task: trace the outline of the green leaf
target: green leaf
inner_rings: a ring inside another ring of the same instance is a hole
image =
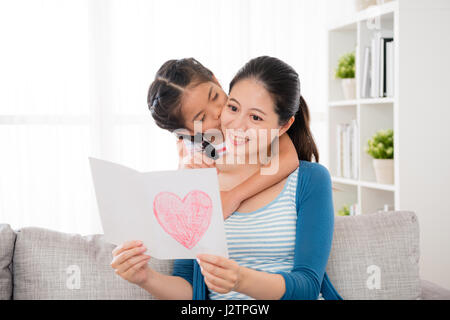
[[[386,130],[379,130],[373,135],[371,139],[368,139],[366,149],[365,147],[365,152],[371,156],[376,159],[393,159],[394,154],[393,137],[393,129],[388,129]]]
[[[335,77],[338,78],[354,78],[355,76],[355,53],[353,52],[352,52],[342,55],[338,61],[338,66],[335,71]]]

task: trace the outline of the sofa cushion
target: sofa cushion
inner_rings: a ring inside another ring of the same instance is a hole
[[[421,287],[419,275],[419,226],[416,215],[412,212],[406,211],[392,211],[386,212],[370,213],[356,216],[336,217],[332,248],[326,271],[339,294],[345,299],[419,299],[421,292]]]
[[[83,236],[76,234],[70,234],[58,232],[42,228],[28,227],[18,231],[13,263],[14,277],[13,299],[22,299],[155,299],[148,292],[138,286],[128,282],[115,274],[110,264],[112,260],[112,251],[115,245],[102,241],[103,235],[95,235]],[[151,267],[160,272],[171,275],[173,262],[169,260],[157,260],[152,258],[149,263]]]
[[[11,299],[13,283],[12,285],[12,278],[11,265],[14,249],[14,245],[16,237],[16,233],[11,229],[10,225],[6,224],[0,224],[0,300],[7,300]]]

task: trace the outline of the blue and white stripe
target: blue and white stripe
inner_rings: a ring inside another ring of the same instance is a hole
[[[246,213],[234,212],[225,222],[225,228],[229,255],[230,259],[235,260],[239,265],[260,271],[271,272],[283,271],[290,272],[293,268],[296,232],[297,213],[296,206],[296,192],[298,171],[298,167],[294,172],[290,174],[281,193],[271,202],[263,207],[250,213]],[[209,296],[211,300],[245,299],[254,299],[238,292],[232,291],[226,294],[220,294],[213,291],[209,291]]]

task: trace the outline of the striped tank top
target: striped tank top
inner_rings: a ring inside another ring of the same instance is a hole
[[[255,211],[247,213],[234,212],[224,223],[228,248],[229,258],[236,261],[240,266],[247,267],[255,270],[269,272],[285,271],[288,272],[293,269],[296,233],[297,212],[296,207],[296,193],[298,168],[289,175],[282,191],[272,202]],[[231,291],[225,294],[221,294],[208,289],[210,300],[226,300],[230,299],[239,300],[253,300],[253,298],[237,292]]]

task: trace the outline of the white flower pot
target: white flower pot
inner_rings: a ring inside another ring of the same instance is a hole
[[[375,172],[377,182],[381,184],[394,184],[394,160],[392,159],[373,159],[373,164]]]
[[[344,78],[346,79],[341,79],[341,81],[344,97],[345,100],[352,100],[356,99],[356,82],[355,78]]]

